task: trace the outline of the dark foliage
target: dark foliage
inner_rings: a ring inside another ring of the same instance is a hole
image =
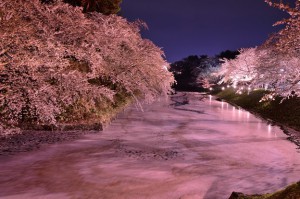
[[[54,3],[54,0],[42,0],[40,1],[44,4],[49,4]]]
[[[170,69],[174,74],[175,79],[177,82],[176,86],[175,84],[175,89],[177,90],[194,91],[198,91],[198,89],[194,84],[196,81],[197,76],[194,73],[194,69],[199,66],[201,62],[201,58],[196,55],[192,55],[180,61],[175,62],[171,64],[171,69]]]
[[[240,53],[241,52],[237,51],[225,50],[227,51],[222,51],[221,53],[216,56],[221,59],[227,58],[225,59],[235,59]]]
[[[208,68],[212,67],[216,67],[219,66],[220,62],[218,57],[210,57],[206,55],[196,56],[198,55],[191,55],[179,61],[172,63],[171,66],[170,71],[173,72],[175,79],[177,83],[174,87],[176,90],[185,91],[204,91],[204,90],[201,85],[202,84],[198,82],[199,76],[203,73],[207,72]]]
[[[120,5],[122,1],[123,0],[64,0],[64,2],[68,3],[74,6],[79,6],[83,7],[83,11],[84,13],[93,12],[97,12],[101,13],[105,15],[116,14],[120,11]],[[50,0],[42,0],[45,1],[52,1]]]
[[[205,90],[202,85],[201,77],[206,76],[209,72],[211,68],[218,67],[223,63],[221,59],[234,59],[239,53],[239,51],[226,50],[213,57],[210,57],[206,55],[201,55],[199,56],[195,55],[191,55],[179,61],[177,61],[171,64],[170,72],[173,72],[177,84],[173,86],[176,90],[185,91],[200,91],[200,92]]]

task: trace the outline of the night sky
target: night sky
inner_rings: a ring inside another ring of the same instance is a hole
[[[262,0],[167,0],[123,0],[121,15],[131,21],[141,19],[147,23],[149,30],[142,30],[142,36],[151,40],[157,45],[163,49],[169,62],[174,62],[190,55],[206,55],[213,56],[225,50],[235,50],[244,47],[254,47],[263,43],[272,32],[276,32],[280,27],[273,27],[272,24],[281,19],[289,15],[275,8],[270,7]],[[288,0],[288,2],[294,2],[294,0]]]

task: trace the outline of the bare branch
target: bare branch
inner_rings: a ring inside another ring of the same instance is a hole
[[[4,69],[2,68],[8,64],[9,63],[1,63],[0,61],[0,69]]]
[[[4,54],[9,50],[5,49],[1,51],[0,52],[0,56]]]

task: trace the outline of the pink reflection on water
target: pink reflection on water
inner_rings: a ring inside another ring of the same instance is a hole
[[[209,95],[209,103],[211,106],[212,100],[212,95]]]
[[[242,113],[241,109],[238,109],[238,115],[239,121],[242,117]]]
[[[272,131],[272,127],[269,123],[268,128],[268,133],[271,133]]]

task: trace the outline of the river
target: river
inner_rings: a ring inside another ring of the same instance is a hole
[[[116,199],[220,199],[228,198],[233,190],[250,194],[272,192],[282,188],[289,184],[300,180],[300,154],[295,145],[287,140],[287,136],[276,126],[271,125],[248,112],[234,107],[224,102],[216,101],[211,97],[196,93],[179,93],[169,99],[145,106],[143,111],[132,107],[122,113],[103,131],[97,134],[89,134],[76,141],[66,143],[50,145],[39,150],[0,158],[0,198],[10,199],[37,198],[57,199],[61,198]]]

